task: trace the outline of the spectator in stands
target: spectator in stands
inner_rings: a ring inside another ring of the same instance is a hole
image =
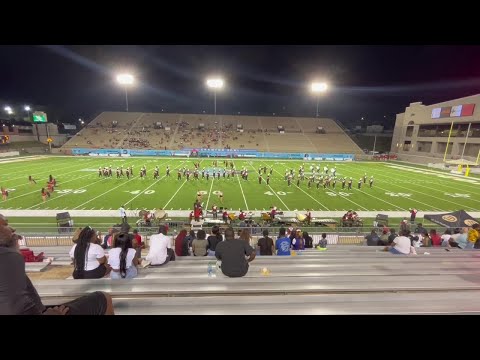
[[[73,261],[74,266],[73,277],[75,279],[96,279],[101,278],[108,274],[104,249],[99,245],[95,243],[97,240],[97,236],[96,231],[89,226],[87,226],[80,232],[77,243],[73,245],[69,253],[69,254]]]
[[[206,256],[207,254],[208,242],[206,239],[206,232],[203,230],[198,230],[197,234],[197,238],[192,241],[192,251],[195,257],[196,256]]]
[[[188,256],[188,249],[189,251],[188,243],[188,239],[186,242],[185,239],[187,236],[187,231],[186,229],[182,229],[177,236],[175,240],[175,252],[176,256]]]
[[[212,235],[211,235],[207,238],[208,244],[208,249],[207,247],[208,252],[208,256],[215,256],[215,251],[216,247],[219,243],[223,241],[223,237],[220,232],[220,228],[219,227],[215,225],[212,229]]]
[[[145,245],[140,234],[139,235],[138,229],[134,229],[133,232],[133,238],[134,236],[133,242],[133,246],[136,251],[136,257],[139,259],[141,259],[141,250],[145,248]]]
[[[184,240],[188,242],[188,248],[192,247],[192,243],[193,241],[196,237],[195,232],[194,230],[190,230],[190,231],[189,235],[186,236]]]
[[[388,231],[385,229],[383,229],[382,232],[382,234],[379,239],[378,244],[378,245],[383,246],[387,246],[389,242],[388,237],[389,239]]]
[[[275,244],[275,248],[277,249],[277,255],[282,256],[287,256],[291,255],[290,249],[291,243],[291,242],[290,238],[286,236],[286,229],[282,227],[282,228],[279,229],[279,234]]]
[[[300,229],[296,229],[296,231],[292,234],[294,235],[293,240],[291,236],[291,245],[293,250],[304,250],[304,242],[303,235]]]
[[[264,231],[263,229],[263,237],[258,240],[257,244],[260,256],[270,256],[275,254],[275,249],[273,240],[269,236],[268,238],[269,232],[266,228]]]
[[[367,242],[367,246],[377,246],[379,245],[379,241],[380,239],[376,233],[376,231],[374,230],[372,230],[370,235],[365,236],[366,242]]]
[[[446,229],[443,235],[441,235],[441,246],[444,247],[451,247],[450,243],[451,235],[452,237],[451,231],[450,229]]]
[[[475,225],[474,223],[468,232],[468,241],[472,243],[476,249],[477,240],[478,241],[480,237],[480,235],[479,230],[480,226],[477,222]]]
[[[304,231],[303,233],[304,245],[305,248],[313,248],[313,240],[311,236],[309,236],[308,232]]]
[[[235,239],[233,228],[227,228],[225,231],[225,241],[220,242],[216,247],[215,254],[216,258],[221,261],[221,269],[223,274],[229,277],[242,277],[247,274],[249,267],[248,263],[254,260],[256,255],[254,250],[245,240]],[[248,259],[245,257],[248,256]]]
[[[327,238],[326,240],[327,235],[326,233],[322,233],[322,237],[319,242],[317,247],[321,248],[322,249],[328,248],[327,247]]]
[[[390,248],[386,248],[386,250],[391,252],[393,254],[407,255],[411,253],[415,255],[415,250],[411,245],[411,240],[407,237],[405,232],[401,231],[399,236],[398,236],[393,240],[393,244]]]
[[[159,228],[158,234],[152,235],[150,238],[150,247],[148,255],[146,257],[147,263],[143,266],[148,266],[149,263],[153,266],[160,266],[166,264],[170,261],[175,261],[175,254],[172,248],[172,241],[171,237],[167,236],[167,229],[165,225],[160,225]]]
[[[113,228],[109,228],[108,231],[108,233],[104,236],[102,246],[102,248],[107,249],[108,247],[108,240],[111,235],[112,237],[112,234]],[[111,241],[110,242],[111,244]]]
[[[430,237],[432,245],[436,247],[441,246],[442,240],[440,236],[441,235],[438,235],[435,229],[431,229],[430,232]]]
[[[390,245],[394,242],[393,241],[397,236],[396,231],[395,233],[395,229],[391,228],[390,231],[390,235],[388,237],[388,245]]]
[[[110,265],[111,269],[110,275],[112,279],[128,279],[136,277],[138,275],[137,266],[139,263],[139,259],[137,256],[136,251],[133,247],[134,235],[121,232],[116,238],[115,247],[109,251],[109,255],[108,264]]]
[[[468,228],[462,228],[459,233],[460,235],[457,237],[455,237],[455,244],[456,244],[458,248],[466,250],[468,249],[472,249],[474,244],[472,242],[468,241]],[[453,243],[451,243],[451,246],[454,247]]]
[[[58,306],[45,307],[42,302],[36,290],[33,286],[25,271],[25,263],[23,257],[19,254],[18,237],[10,227],[4,225],[0,225],[0,315],[114,315],[114,309],[111,296],[102,292],[94,292]]]
[[[250,233],[249,229],[242,229],[239,234],[239,239],[246,241],[250,246],[250,243],[252,239],[252,237]]]
[[[432,245],[431,239],[429,234],[427,230],[426,229],[422,235],[422,247],[431,247]]]

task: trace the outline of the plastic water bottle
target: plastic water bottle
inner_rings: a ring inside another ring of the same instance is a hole
[[[208,265],[207,271],[208,277],[216,277],[216,264],[213,262],[209,262]]]

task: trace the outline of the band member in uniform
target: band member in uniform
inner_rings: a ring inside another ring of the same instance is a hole
[[[368,174],[364,173],[363,182],[365,184],[367,179],[367,175]]]
[[[262,176],[260,172],[258,180],[260,185],[262,182]]]
[[[126,172],[127,179],[130,179],[130,169],[128,168],[127,167]]]
[[[220,192],[218,196],[219,196],[220,203],[223,204],[224,200],[224,197],[223,192]]]
[[[117,166],[116,171],[116,175],[117,179],[120,178],[120,170]]]
[[[352,188],[352,179],[350,176],[350,179],[348,181],[348,190],[351,190]]]
[[[372,175],[369,181],[369,185],[371,189],[372,188],[374,180]]]
[[[305,218],[306,223],[310,225],[312,217],[311,212],[311,210],[309,209],[307,209],[306,220]]]
[[[346,179],[344,178],[343,177],[341,181],[342,183],[342,191],[345,187]]]
[[[2,198],[5,202],[8,198],[8,190],[3,187],[1,187]]]
[[[177,180],[181,180],[182,176],[182,173],[180,169],[179,169],[177,173]]]
[[[41,195],[44,203],[46,201],[47,197],[50,197],[50,194],[44,189],[46,188],[42,188],[41,191]]]
[[[159,177],[159,170],[157,166],[154,171],[154,179],[158,179]]]
[[[29,182],[32,184],[36,184],[36,181],[31,177],[33,176],[29,176]]]
[[[120,176],[123,177],[124,176],[123,169],[123,164],[120,168]]]
[[[332,182],[332,186],[334,190],[336,186],[336,181],[337,181],[335,177],[334,177]]]
[[[267,175],[266,181],[267,185],[269,185],[270,179],[270,175]]]
[[[171,167],[167,166],[166,171],[166,176],[170,177],[170,168]]]
[[[212,209],[213,219],[217,219],[218,217],[218,207],[214,204],[212,207]]]
[[[208,171],[206,173],[206,179],[208,182],[209,178],[210,175]]]
[[[202,179],[205,178],[205,168],[203,168],[201,174],[202,172]]]
[[[362,182],[362,178],[360,178],[358,182],[358,189],[361,189]]]
[[[103,173],[103,171],[101,167],[99,167],[98,172],[98,176],[101,177],[102,177]]]

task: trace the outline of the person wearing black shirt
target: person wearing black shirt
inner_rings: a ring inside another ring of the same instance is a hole
[[[57,306],[48,307],[44,306],[36,290],[25,272],[25,263],[23,258],[19,251],[18,240],[20,237],[14,233],[10,227],[6,226],[0,226],[0,315],[114,315],[114,310],[111,296],[105,293],[97,291],[81,297],[67,303]]]
[[[251,246],[246,241],[234,238],[234,230],[228,227],[225,231],[225,241],[223,241],[216,246],[215,255],[218,260],[221,260],[221,270],[223,274],[229,277],[242,277],[247,274],[249,267],[249,263],[255,259],[255,252]],[[245,257],[248,256],[248,259]]]
[[[265,256],[270,256],[274,254],[275,252],[274,247],[274,243],[272,238],[268,237],[269,232],[266,228],[263,232],[263,237],[259,239],[257,244],[259,248],[260,252],[260,255]]]

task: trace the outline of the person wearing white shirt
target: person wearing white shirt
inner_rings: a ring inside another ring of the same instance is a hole
[[[123,205],[119,208],[119,209],[121,220],[122,218],[122,223],[127,223],[127,216],[126,211]]]
[[[399,236],[394,239],[393,242],[392,246],[389,251],[393,254],[397,254],[406,255],[410,254],[411,250],[411,240],[406,235],[405,237],[405,232],[401,231]]]
[[[87,225],[80,233],[76,244],[70,250],[69,254],[73,261],[74,264],[73,279],[95,279],[104,277],[108,272],[105,265],[106,261],[104,250],[101,246],[95,243],[97,240],[97,235],[95,230],[88,226]]]
[[[441,245],[443,247],[451,247],[449,243],[450,240],[452,235],[451,234],[451,230],[449,229],[447,229],[441,237],[442,242]]]
[[[159,233],[151,236],[150,239],[150,247],[148,255],[146,256],[146,260],[153,266],[158,266],[163,265],[171,261],[175,261],[175,254],[172,248],[172,241],[171,237],[167,236],[167,228],[162,224],[159,228]]]
[[[136,253],[136,251],[133,247],[133,236],[127,233],[121,233],[116,237],[115,246],[111,251],[110,249],[108,263],[112,270],[110,274],[111,279],[128,279],[136,277],[138,275],[137,266],[139,262]]]

